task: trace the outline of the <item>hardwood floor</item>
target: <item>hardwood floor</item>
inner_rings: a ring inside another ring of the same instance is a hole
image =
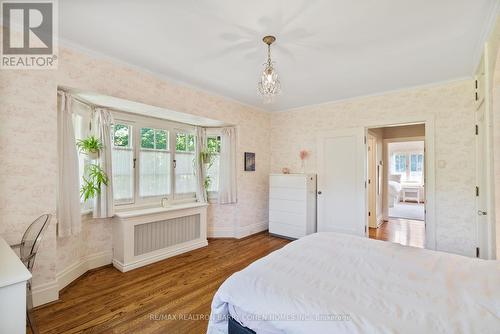
[[[369,238],[388,241],[402,244],[403,245],[424,248],[425,242],[425,225],[424,221],[411,220],[405,219],[390,218],[389,221],[385,222],[378,228],[369,228]]]
[[[74,282],[60,293],[60,301],[36,310],[35,317],[41,333],[78,333],[82,332],[105,333],[205,333],[210,312],[210,305],[214,294],[223,281],[233,273],[242,269],[251,263],[288,243],[290,241],[271,236],[265,232],[243,239],[217,239],[209,240],[209,246],[125,273],[120,272],[111,266],[100,268],[86,274]]]

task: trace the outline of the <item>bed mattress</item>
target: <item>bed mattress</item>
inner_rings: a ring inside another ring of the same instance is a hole
[[[234,274],[225,281],[214,296],[208,333],[227,333],[227,319],[230,314],[244,326],[259,333],[438,333],[496,333],[500,327],[500,262],[475,259],[452,254],[402,246],[397,244],[336,233],[316,233],[293,242],[250,265],[243,270]]]

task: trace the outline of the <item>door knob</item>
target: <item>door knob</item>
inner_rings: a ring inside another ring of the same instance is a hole
[[[317,194],[320,195],[322,194],[322,191],[318,191]]]
[[[478,215],[482,216],[486,216],[487,214],[487,212],[485,211],[478,210]]]

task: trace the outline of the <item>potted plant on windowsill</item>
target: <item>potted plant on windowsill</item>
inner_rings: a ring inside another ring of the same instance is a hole
[[[90,159],[94,160],[98,158],[99,157],[99,153],[103,146],[100,140],[97,138],[93,136],[86,137],[88,138],[78,140],[76,144],[80,152],[86,154]]]
[[[85,176],[83,176],[83,185],[81,186],[80,193],[81,197],[86,201],[95,197],[101,193],[101,188],[102,184],[108,185],[109,179],[107,175],[100,166],[95,164],[91,164],[87,166]]]

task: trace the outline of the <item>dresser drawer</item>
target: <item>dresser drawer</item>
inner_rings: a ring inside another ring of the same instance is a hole
[[[294,175],[274,175],[270,177],[270,186],[271,188],[278,187],[285,188],[289,188],[306,189],[307,186],[306,183],[307,178],[305,176],[301,175],[296,176]]]
[[[294,213],[299,214],[306,214],[306,202],[302,201],[289,200],[279,199],[270,198],[269,203],[269,210],[272,211],[278,211]]]
[[[296,227],[305,229],[306,225],[307,218],[305,213],[299,213],[301,214],[280,211],[270,210],[269,213],[269,221],[291,225]]]
[[[270,198],[277,199],[292,200],[301,201],[305,201],[307,197],[307,192],[303,189],[290,188],[278,187],[274,187],[270,189]]]

